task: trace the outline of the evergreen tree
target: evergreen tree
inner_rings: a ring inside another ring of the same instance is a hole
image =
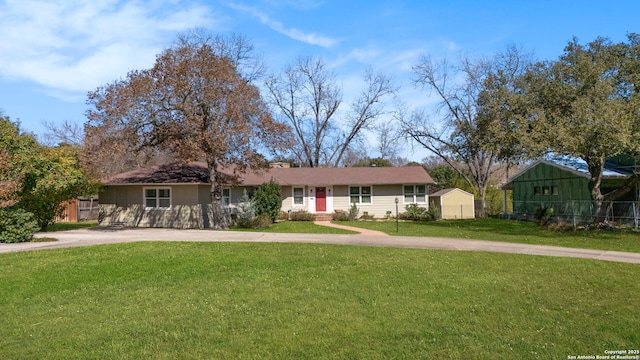
[[[271,179],[270,181],[261,185],[256,191],[254,195],[254,199],[257,216],[265,215],[269,217],[274,223],[280,212],[282,205],[282,198],[281,187],[275,180]]]

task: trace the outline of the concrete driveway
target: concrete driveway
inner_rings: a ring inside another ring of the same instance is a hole
[[[0,253],[73,247],[143,241],[179,241],[202,242],[269,242],[292,243],[314,243],[405,248],[481,251],[550,256],[582,258],[640,264],[640,253],[631,253],[612,251],[583,249],[474,240],[426,237],[404,237],[372,235],[368,234],[349,235],[297,234],[196,230],[160,229],[124,229],[90,228],[84,229],[36,234],[35,238],[52,237],[59,240],[54,242],[35,242],[11,244],[0,244]]]

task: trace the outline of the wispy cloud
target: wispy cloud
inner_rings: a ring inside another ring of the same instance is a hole
[[[301,41],[308,44],[315,45],[328,48],[336,44],[338,41],[329,37],[324,36],[314,33],[309,33],[293,28],[285,28],[282,23],[272,19],[267,15],[252,7],[232,3],[227,4],[232,8],[236,10],[250,14],[260,20],[259,21],[273,30],[295,40]]]
[[[322,5],[325,2],[322,0],[263,0],[263,2],[271,6],[284,6],[291,7],[304,10],[308,10],[316,8]]]
[[[177,7],[173,1],[127,1],[109,0],[88,2],[69,0],[47,1],[25,0],[8,0],[0,4],[0,76],[15,81],[31,81],[47,88],[48,92],[62,98],[84,93],[100,85],[126,75],[129,70],[152,66],[156,54],[175,38],[175,33],[199,26],[211,26],[213,20],[209,10],[201,5],[182,2]]]
[[[458,51],[460,50],[460,46],[456,43],[453,41],[447,39],[441,38],[440,37],[439,41],[442,46],[448,51],[453,52]]]

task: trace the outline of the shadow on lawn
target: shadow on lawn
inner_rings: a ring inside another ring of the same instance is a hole
[[[548,238],[565,238],[568,236],[572,236],[588,238],[595,238],[603,240],[611,239],[615,239],[621,234],[638,235],[640,240],[640,232],[621,229],[610,230],[600,229],[550,229],[540,225],[537,223],[517,220],[499,219],[488,218],[488,219],[448,220],[444,220],[419,224],[427,227],[447,229],[451,230],[456,229],[467,232],[477,232],[516,236],[524,236]]]

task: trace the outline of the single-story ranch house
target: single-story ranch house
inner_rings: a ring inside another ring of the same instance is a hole
[[[273,168],[244,174],[237,186],[223,189],[223,204],[233,213],[238,206],[243,190],[252,191],[262,184],[272,179],[278,182],[282,188],[282,212],[305,210],[321,218],[330,219],[332,213],[337,210],[347,211],[354,202],[361,212],[377,218],[383,218],[395,213],[397,199],[400,212],[404,211],[405,205],[414,203],[428,208],[428,185],[435,182],[421,166],[404,167],[317,168]],[[125,226],[142,227],[207,228],[211,223],[211,209],[209,172],[205,163],[198,162],[187,164],[172,164],[136,170],[120,174],[103,181],[104,186],[99,195],[100,213],[99,219],[100,225],[120,224]]]

